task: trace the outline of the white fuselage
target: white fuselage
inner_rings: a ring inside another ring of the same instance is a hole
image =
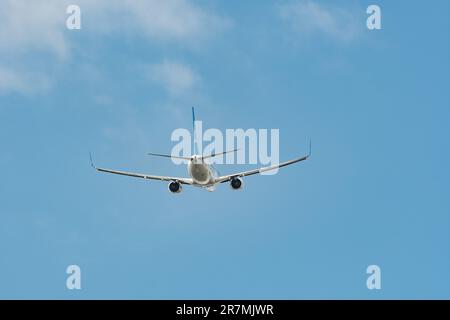
[[[194,155],[188,164],[188,173],[193,180],[194,183],[199,185],[206,186],[212,186],[215,182],[215,176],[214,171],[211,166],[204,162],[201,156]]]

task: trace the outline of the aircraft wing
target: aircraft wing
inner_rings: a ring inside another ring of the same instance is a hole
[[[130,172],[114,170],[103,168],[97,167],[93,164],[92,157],[91,158],[91,166],[95,169],[100,172],[103,172],[115,174],[127,176],[138,178],[155,180],[166,181],[176,181],[182,184],[192,185],[193,183],[192,179],[188,178],[177,177],[163,176],[150,175],[138,173],[134,173]]]
[[[308,154],[308,155],[277,164],[272,166],[259,168],[257,169],[246,171],[229,175],[221,176],[215,179],[216,183],[221,183],[229,181],[234,178],[241,177],[243,177],[261,173],[264,172],[287,166],[298,162],[303,161],[309,158],[311,153],[311,143],[310,146],[310,150]]]

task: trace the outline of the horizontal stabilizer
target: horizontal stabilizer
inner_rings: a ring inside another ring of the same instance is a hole
[[[147,155],[163,157],[169,158],[182,159],[187,160],[191,160],[191,157],[174,156],[165,154],[149,153]]]
[[[235,152],[236,152],[240,149],[233,149],[235,150],[231,150],[223,152],[218,153],[214,153],[210,155],[204,156],[201,157],[204,159],[206,159],[218,156],[224,154]]]

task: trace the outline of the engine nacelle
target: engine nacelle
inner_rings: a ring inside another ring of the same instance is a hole
[[[236,177],[236,178],[231,179],[230,184],[231,188],[234,190],[238,190],[242,188],[243,187],[243,183],[242,179]]]
[[[169,183],[168,188],[171,193],[180,193],[182,190],[182,186],[179,182],[175,181],[173,181]]]

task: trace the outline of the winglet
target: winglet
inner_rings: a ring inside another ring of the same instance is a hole
[[[93,161],[91,152],[89,152],[90,159],[90,163],[92,168],[97,169],[94,164]]]
[[[311,146],[312,146],[311,140],[310,138],[309,145],[309,150],[308,157],[311,156],[311,148],[312,150]]]

